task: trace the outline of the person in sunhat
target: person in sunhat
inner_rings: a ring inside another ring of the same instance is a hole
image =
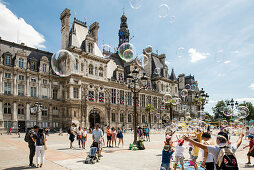
[[[159,169],[164,170],[170,170],[170,160],[173,153],[174,152],[170,146],[171,145],[165,145],[163,150],[162,151],[162,159],[161,168]]]
[[[253,135],[249,135],[247,136],[249,140],[249,145],[248,145],[242,148],[244,149],[248,147],[249,147],[249,150],[247,154],[248,160],[249,161],[245,164],[251,164],[250,157],[254,157],[254,136]]]

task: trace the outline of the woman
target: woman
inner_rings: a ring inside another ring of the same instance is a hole
[[[111,135],[112,147],[113,147],[114,142],[115,144],[115,148],[116,146],[116,130],[113,126],[111,129]]]
[[[201,149],[202,154],[202,158],[203,162],[201,163],[201,167],[205,167],[206,169],[207,170],[214,170],[215,166],[213,165],[215,165],[214,161],[213,156],[211,153],[207,154],[209,153],[205,153],[203,149]],[[211,137],[210,133],[206,132],[208,133],[203,133],[202,136],[203,144],[208,146],[209,145],[214,145],[214,144],[211,140],[210,142]]]
[[[82,148],[85,149],[85,144],[87,140],[87,132],[85,127],[82,134]]]
[[[117,132],[117,138],[119,139],[118,148],[121,142],[122,142],[122,148],[124,144],[123,141],[123,133],[121,129],[121,128],[118,127]]]
[[[70,145],[70,149],[74,148],[73,147],[72,145],[75,138],[75,130],[76,126],[75,123],[73,123],[68,132],[70,136],[69,135]]]
[[[82,134],[83,132],[80,126],[77,131],[77,138],[79,146],[79,148],[81,148],[82,140]]]
[[[45,137],[43,133],[43,129],[39,129],[37,134],[36,135],[32,137],[32,139],[36,144],[36,164],[37,168],[39,167],[43,167],[42,166],[44,162],[44,157],[46,148],[47,150],[46,143],[47,139]]]

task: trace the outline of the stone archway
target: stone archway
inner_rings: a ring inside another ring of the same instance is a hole
[[[93,129],[98,122],[100,124],[101,123],[101,119],[99,110],[95,108],[94,107],[91,111],[90,109],[89,116],[89,122],[90,128],[92,128]]]

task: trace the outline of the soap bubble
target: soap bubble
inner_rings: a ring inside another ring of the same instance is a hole
[[[224,127],[228,126],[228,121],[226,120],[222,120],[221,122],[221,126]]]
[[[196,85],[194,84],[192,84],[190,88],[191,91],[195,91],[196,89]]]
[[[134,46],[130,43],[126,42],[126,43],[121,44],[119,48],[118,49],[118,53],[121,59],[127,62],[130,62],[134,60],[135,59],[134,55],[135,57],[135,50]]]
[[[129,1],[131,8],[135,9],[139,9],[142,5],[143,0],[129,0]]]
[[[233,112],[233,109],[229,107],[225,106],[223,110],[223,114],[227,117],[228,117],[232,116]]]
[[[113,51],[112,47],[110,45],[106,44],[102,44],[102,53],[104,57],[105,58],[106,58],[110,57]]]
[[[175,21],[176,19],[176,17],[175,16],[170,16],[169,21],[172,25]]]
[[[159,76],[161,72],[161,68],[155,68],[154,70],[154,74],[158,76]]]
[[[225,58],[225,54],[224,54],[223,50],[218,50],[215,55],[215,61],[218,63],[224,62]]]
[[[181,96],[183,97],[187,97],[188,95],[188,91],[185,89],[183,89],[180,93]]]
[[[190,90],[191,86],[190,84],[186,84],[185,87],[185,89]]]
[[[236,113],[236,116],[240,119],[246,119],[244,118],[248,117],[249,113],[249,109],[245,106],[238,106]]]
[[[160,18],[164,18],[168,16],[169,14],[169,8],[167,4],[161,4],[159,7],[158,11],[158,15]]]
[[[152,53],[152,46],[151,45],[147,45],[147,46],[144,50],[145,54],[149,55],[150,54]]]
[[[74,72],[74,68],[75,68],[77,63],[75,58],[73,54],[67,50],[60,50],[56,53],[54,53],[51,59],[51,66],[53,70],[55,73],[56,74],[62,77],[64,77],[68,76]]]
[[[181,47],[179,47],[176,52],[177,56],[177,57],[181,58],[185,56],[186,56],[186,52],[185,48]]]
[[[144,68],[149,62],[149,60],[148,56],[142,54],[136,57],[136,62],[139,66]]]

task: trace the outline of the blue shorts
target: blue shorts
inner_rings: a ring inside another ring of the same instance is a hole
[[[161,166],[160,170],[170,170],[170,163],[168,164],[162,163]]]

